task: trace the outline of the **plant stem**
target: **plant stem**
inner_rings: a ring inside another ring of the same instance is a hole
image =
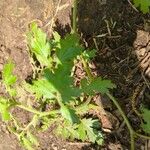
[[[106,94],[113,102],[119,111],[123,118],[129,130],[130,134],[130,137],[131,141],[130,139],[131,143],[131,150],[132,150],[136,149],[134,147],[134,129],[133,131],[132,127],[129,122],[126,116],[122,110],[119,104],[115,98],[109,93],[106,93]]]
[[[77,17],[77,0],[74,0],[73,11],[73,32],[76,33],[77,31],[77,19],[76,21]]]
[[[117,99],[116,101],[115,99],[110,93],[106,93],[106,94],[113,102],[121,114],[129,130],[132,130],[132,128],[126,116],[122,110],[118,102],[117,103]]]
[[[34,115],[32,119],[26,127],[22,129],[23,131],[21,132],[26,131],[32,126],[34,126],[35,123],[35,118],[37,121],[37,116],[38,115]],[[36,124],[37,122],[36,120]]]
[[[142,138],[149,140],[150,140],[150,136],[143,135],[136,132],[134,132],[135,135]]]
[[[81,58],[83,64],[84,70],[85,70],[90,81],[90,83],[93,79],[94,78],[88,65],[88,64],[83,57],[82,55]]]
[[[16,106],[27,111],[41,116],[45,116],[50,115],[57,114],[61,111],[58,110],[56,110],[45,112],[41,112],[29,107],[17,104]]]
[[[77,0],[74,0],[73,13],[73,32],[76,33],[77,33]],[[94,79],[93,78],[93,75],[92,75],[87,63],[81,55],[82,62],[85,70],[90,80]]]

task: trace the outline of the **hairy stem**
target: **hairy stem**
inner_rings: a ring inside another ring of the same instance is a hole
[[[117,99],[116,101],[115,99],[110,93],[106,93],[106,94],[113,102],[121,114],[129,130],[133,130],[126,116],[120,106],[118,102],[117,103]]]
[[[112,101],[115,105],[119,111],[125,122],[129,130],[130,134],[131,148],[131,150],[132,150],[136,149],[134,147],[134,130],[133,130],[131,125],[130,125],[129,121],[126,116],[125,113],[124,113],[116,99],[109,93],[106,93],[106,94]]]
[[[17,104],[16,106],[27,111],[38,115],[42,117],[43,116],[51,115],[60,113],[60,111],[59,110],[55,110],[46,112],[41,112],[37,110],[30,107],[25,106]]]

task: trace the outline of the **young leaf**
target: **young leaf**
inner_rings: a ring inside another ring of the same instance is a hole
[[[62,48],[58,49],[57,49],[56,53],[58,58],[62,63],[68,61],[73,61],[75,57],[76,58],[79,54],[80,55],[83,49],[79,44],[79,38],[77,34],[68,34],[65,38],[60,40],[60,47]]]
[[[63,65],[59,65],[57,69],[53,71],[55,72],[53,73],[48,69],[45,70],[45,77],[55,89],[57,93],[58,92],[61,96],[62,100],[65,104],[65,102],[69,102],[74,97],[76,97],[80,95],[80,89],[77,88],[73,86],[73,79],[70,75],[70,66],[69,64],[65,64]]]
[[[68,120],[64,120],[64,122],[63,123],[59,123],[59,124],[56,130],[56,134],[61,135],[63,138],[68,139],[74,140],[75,139],[79,139],[79,136],[77,130],[77,124],[73,124],[69,121]]]
[[[78,127],[79,139],[83,140],[81,141],[86,141],[87,140],[87,136],[86,132],[87,134],[85,127],[83,123],[81,122]]]
[[[55,94],[54,96],[55,92],[55,90],[53,86],[50,82],[47,81],[49,80],[44,79],[40,79],[38,80],[33,82],[33,85],[31,87],[32,91],[36,93],[36,95],[40,97],[41,96],[43,96],[44,100],[46,98],[51,99],[55,98]]]
[[[62,105],[61,108],[61,113],[64,118],[68,120],[72,123],[79,123],[79,119],[77,115],[76,114],[75,110],[72,109],[64,105]]]
[[[99,92],[103,94],[107,93],[108,91],[109,93],[109,89],[112,89],[116,87],[110,80],[102,80],[102,78],[98,77],[99,78],[95,78],[90,84],[87,80],[88,79],[83,79],[81,82],[81,88],[83,91],[84,92],[90,95],[92,95]]]
[[[0,112],[2,116],[2,120],[5,121],[9,121],[11,118],[11,116],[9,111],[10,103],[7,101],[8,100],[1,97],[0,98]]]
[[[16,96],[17,92],[14,88],[11,87],[16,83],[16,81],[17,79],[15,75],[13,75],[14,64],[10,61],[6,64],[5,63],[2,73],[2,81],[6,88],[6,90],[9,94],[11,97]]]
[[[14,84],[16,81],[16,76],[13,75],[14,64],[12,62],[8,62],[10,63],[5,64],[2,72],[2,77],[3,81],[6,86],[10,86]]]
[[[29,45],[31,49],[31,50],[35,55],[37,59],[40,63],[42,65],[49,66],[50,64],[50,58],[49,60],[50,52],[50,43],[47,42],[46,34],[39,28],[38,27],[36,23],[32,23],[31,26],[31,30],[28,37]]]
[[[95,119],[95,120],[90,119],[92,118],[86,119],[84,118],[79,125],[78,129],[79,137],[82,141],[89,140],[89,141],[94,143],[96,142],[100,145],[102,145],[103,141],[103,137],[101,133],[95,128],[97,127],[98,125],[100,129],[100,126],[99,121]]]
[[[149,13],[150,11],[149,7],[150,9],[150,0],[133,0],[135,7],[139,7],[140,6],[141,11],[144,13]]]
[[[142,107],[141,112],[142,110],[142,116],[145,123],[142,123],[141,126],[142,128],[145,132],[150,134],[150,110],[146,109],[147,108]]]

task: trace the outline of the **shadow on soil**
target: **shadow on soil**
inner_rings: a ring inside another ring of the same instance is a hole
[[[113,93],[116,98],[120,100],[120,104],[128,116],[132,125],[135,130],[139,129],[140,119],[132,112],[131,114],[131,104],[130,99],[133,94],[136,87],[145,81],[142,77],[139,69],[138,68],[138,61],[136,56],[134,53],[134,49],[133,44],[136,38],[137,30],[145,30],[144,23],[146,19],[150,18],[150,15],[143,15],[142,13],[135,11],[132,7],[128,2],[123,0],[121,1],[116,0],[112,0],[106,3],[98,0],[93,1],[89,0],[83,0],[78,3],[78,30],[81,34],[83,39],[86,41],[85,45],[89,48],[97,48],[97,54],[94,60],[93,60],[96,66],[98,75],[108,79],[111,79],[117,86]],[[129,149],[130,144],[129,137],[126,126],[123,126],[119,133],[116,130],[106,136],[105,148],[114,150],[118,149],[114,147],[109,147],[110,143],[116,143],[115,147],[119,142],[121,146],[120,149]],[[55,30],[62,34],[63,36],[67,33],[71,31],[69,24],[64,27],[57,21]],[[144,142],[140,139],[137,139],[137,144],[136,142],[137,149],[141,149],[141,144]],[[116,108],[112,108],[111,113],[115,114],[117,117],[120,117],[117,112]],[[92,148],[93,146],[89,145],[82,148],[83,150],[85,149]],[[98,147],[94,147],[95,150],[100,148]],[[118,118],[121,124],[122,120]]]

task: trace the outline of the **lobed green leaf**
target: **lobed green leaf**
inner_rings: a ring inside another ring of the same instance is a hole
[[[69,121],[68,120],[64,120],[64,122],[63,123],[59,123],[59,124],[56,130],[56,134],[63,136],[61,137],[63,138],[72,140],[77,139],[79,139],[78,131],[76,130],[77,128],[77,124],[73,124]]]
[[[88,79],[85,79],[81,80],[81,88],[83,92],[89,95],[94,95],[94,94],[99,92],[103,94],[107,93],[108,92],[110,91],[108,90],[115,88],[116,86],[109,80],[104,80],[100,77],[97,77],[99,78],[95,78],[93,81],[92,80],[90,84],[87,80]]]
[[[33,84],[31,87],[33,92],[34,91],[36,95],[40,98],[42,95],[44,99],[51,99],[55,98],[55,90],[53,86],[50,82],[47,81],[49,80],[44,79],[40,79],[38,80],[33,82]]]
[[[60,39],[60,49],[57,49],[56,53],[58,58],[61,63],[63,63],[69,61],[73,61],[75,57],[76,58],[79,54],[80,55],[83,50],[83,47],[80,46],[79,43],[80,38],[79,37],[77,34],[68,34],[64,39]]]
[[[57,69],[54,70],[54,73],[52,72],[48,69],[45,70],[45,77],[54,88],[56,92],[58,92],[61,96],[62,102],[65,103],[71,101],[73,97],[77,97],[80,96],[80,89],[77,88],[73,86],[73,79],[70,75],[71,73],[70,68],[71,68],[69,64],[65,64],[63,65],[59,65]]]
[[[100,145],[102,145],[103,141],[103,137],[100,131],[99,132],[97,127],[99,127],[100,130],[100,124],[98,120],[90,118],[88,119],[85,118],[81,120],[81,123],[80,123],[78,128],[79,138],[83,141],[87,140],[94,143],[96,142]]]
[[[47,42],[46,32],[45,34],[40,28],[39,29],[36,23],[32,23],[31,26],[31,30],[28,35],[28,41],[29,41],[28,43],[31,49],[32,53],[34,53],[37,59],[40,63],[43,67],[43,65],[48,66],[49,66],[51,62],[50,61],[49,56],[50,58],[50,44],[51,43]]]
[[[150,0],[133,0],[135,7],[140,7],[141,11],[145,14],[145,13],[149,13],[150,11]]]
[[[64,118],[68,120],[72,123],[79,123],[79,119],[77,115],[76,114],[75,110],[68,107],[69,106],[62,105],[61,108],[61,113]]]

